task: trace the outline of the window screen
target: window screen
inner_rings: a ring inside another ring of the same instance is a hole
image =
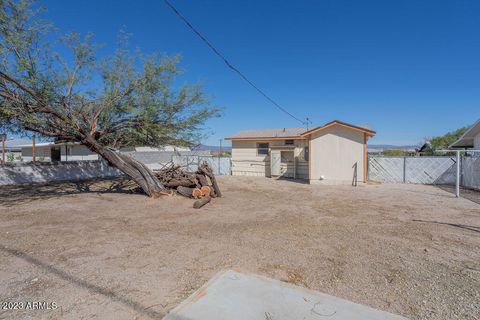
[[[268,155],[269,153],[269,143],[257,143],[257,154],[260,155]]]

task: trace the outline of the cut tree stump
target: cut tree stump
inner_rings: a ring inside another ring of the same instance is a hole
[[[194,188],[192,192],[192,194],[193,198],[197,198],[195,199],[201,198],[203,194],[202,193],[201,189],[195,188]]]
[[[208,164],[204,162],[200,167],[199,165],[199,170],[205,174],[211,180],[213,188],[217,197],[221,197],[222,195],[217,182],[215,176],[212,171],[212,170]]]
[[[201,190],[202,196],[209,196],[211,193],[212,189],[208,186],[204,185],[205,186],[202,186],[200,190]]]
[[[202,207],[206,204],[210,202],[211,201],[211,197],[209,196],[207,196],[203,198],[194,202],[193,207],[193,208],[198,209]]]
[[[177,192],[182,195],[189,198],[194,197],[192,198],[197,198],[201,197],[202,193],[200,189],[196,188],[186,187],[182,186],[178,186],[177,188]]]

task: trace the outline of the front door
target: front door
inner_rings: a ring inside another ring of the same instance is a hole
[[[271,150],[271,175],[274,176],[280,176],[281,174],[281,154],[279,150]]]

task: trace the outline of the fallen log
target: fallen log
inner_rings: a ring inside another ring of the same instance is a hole
[[[202,191],[200,189],[196,188],[194,188],[192,192],[193,199],[194,198],[196,198],[197,199],[202,197]]]
[[[202,195],[201,189],[188,187],[182,186],[178,186],[177,189],[177,191],[179,194],[189,198],[200,198]]]
[[[216,198],[216,196],[215,192],[213,188],[211,188],[210,196],[213,198]]]
[[[171,163],[164,166],[160,170],[155,172],[155,175],[158,179],[167,189],[166,191],[172,192],[176,190],[177,193],[188,198],[200,199],[194,203],[194,208],[200,208],[211,201],[212,198],[218,197],[222,196],[219,187],[212,169],[205,161],[198,168],[197,172],[190,172],[186,171],[181,167]]]
[[[177,179],[172,179],[167,182],[163,182],[166,187],[173,188],[180,186],[187,187],[196,186],[197,184],[197,180],[195,179],[187,179],[175,178]]]
[[[208,186],[205,185],[200,188],[202,196],[210,196],[212,189]]]
[[[211,201],[211,197],[209,196],[207,196],[203,198],[194,202],[193,207],[193,208],[198,209],[202,207]]]
[[[203,164],[199,166],[199,170],[202,172],[211,180],[213,189],[217,197],[221,197],[222,195],[215,177],[212,170],[209,165],[205,162]]]
[[[197,179],[201,187],[202,186],[209,186],[209,184],[206,176],[202,173],[197,173],[196,175],[196,179]]]

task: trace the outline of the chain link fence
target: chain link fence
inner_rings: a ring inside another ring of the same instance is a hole
[[[186,156],[172,156],[172,160],[174,164],[184,167],[188,171],[196,171],[201,163],[206,162],[211,167],[214,174],[217,175],[231,175],[231,158],[227,157],[209,156],[204,156],[188,155]]]
[[[369,180],[393,183],[434,184],[443,185],[455,185],[456,181],[456,157],[444,156],[404,157],[369,156],[368,167],[368,174]],[[464,156],[460,157],[460,180],[461,186],[474,189],[480,189],[480,156]]]

